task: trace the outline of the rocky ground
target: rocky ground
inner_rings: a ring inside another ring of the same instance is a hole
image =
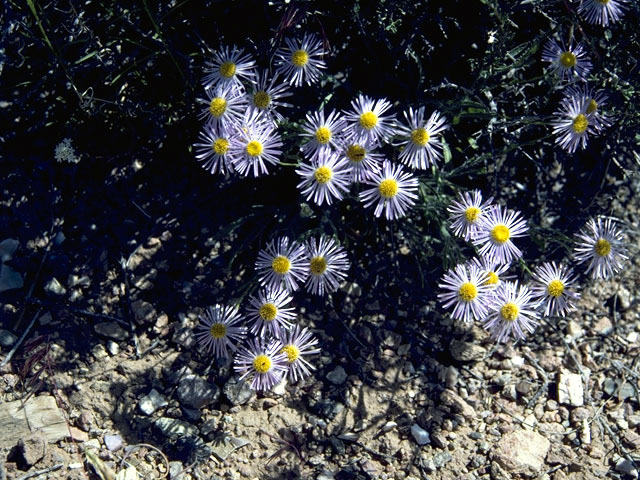
[[[11,361],[0,369],[1,427],[7,434],[0,437],[0,479],[55,478],[113,478],[112,474],[133,466],[141,478],[220,479],[314,478],[319,479],[550,479],[637,478],[640,442],[640,401],[638,357],[640,350],[640,298],[635,291],[640,281],[638,180],[621,182],[611,213],[627,222],[631,259],[622,273],[610,281],[594,283],[584,289],[578,311],[563,320],[545,321],[525,343],[496,346],[479,326],[461,326],[440,313],[434,302],[408,309],[411,299],[399,299],[397,305],[382,305],[355,282],[344,284],[338,299],[320,311],[299,305],[299,322],[315,331],[323,348],[313,376],[294,385],[279,385],[269,393],[257,395],[234,375],[228,362],[213,362],[196,346],[193,331],[200,308],[174,313],[158,311],[151,298],[168,271],[166,262],[175,234],[170,227],[149,237],[128,259],[124,268],[132,274],[125,282],[117,268],[106,269],[99,283],[80,270],[67,278],[43,277],[46,300],[33,298],[29,316],[10,301],[3,304],[2,360],[25,330],[29,333]],[[201,261],[204,270],[228,245],[212,241]],[[133,324],[125,323],[117,313],[128,288]],[[185,279],[178,287],[186,294],[194,287]],[[73,301],[90,297],[92,302]]]

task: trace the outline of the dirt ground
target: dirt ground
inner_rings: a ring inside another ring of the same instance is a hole
[[[339,293],[320,310],[304,303],[298,306],[300,324],[313,329],[324,351],[314,359],[316,370],[312,376],[294,385],[280,385],[270,392],[257,395],[235,377],[228,362],[212,361],[197,347],[193,333],[201,307],[165,313],[153,300],[171,291],[194,298],[201,294],[195,281],[173,270],[169,259],[183,238],[171,224],[156,230],[135,248],[122,268],[96,255],[91,269],[76,269],[65,279],[46,269],[40,279],[47,296],[33,295],[25,314],[17,296],[1,305],[5,328],[28,336],[11,361],[0,369],[0,397],[5,407],[47,396],[53,399],[65,433],[53,442],[23,427],[19,440],[0,436],[0,479],[98,478],[88,456],[117,472],[132,464],[141,478],[204,479],[273,479],[290,478],[341,479],[550,479],[637,478],[640,441],[640,400],[638,358],[640,347],[640,302],[635,289],[640,282],[639,232],[640,182],[633,178],[619,184],[611,214],[625,221],[631,259],[617,278],[584,286],[578,310],[565,319],[547,320],[523,343],[496,346],[481,327],[460,325],[441,313],[435,302],[415,306],[410,298],[399,298],[395,305],[383,305],[354,280],[343,285]],[[197,260],[203,277],[230,246],[211,240]],[[24,246],[44,258],[49,239],[33,237]],[[132,323],[123,322],[122,303],[131,307]],[[2,348],[2,359],[11,350],[10,342]]]

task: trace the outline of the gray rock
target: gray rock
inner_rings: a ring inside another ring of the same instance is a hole
[[[118,450],[123,447],[123,440],[120,435],[114,434],[116,435],[105,435],[103,440],[106,447],[109,451],[114,451]]]
[[[454,340],[450,344],[449,348],[452,356],[455,360],[463,362],[468,362],[481,360],[487,354],[487,350],[485,348],[473,343]]]
[[[344,406],[342,403],[329,400],[325,400],[316,403],[311,409],[320,416],[327,419],[331,420],[333,419],[344,410]]]
[[[66,294],[66,289],[54,276],[45,284],[44,289],[48,294],[56,296],[62,296]]]
[[[138,299],[131,304],[132,311],[134,315],[135,320],[137,324],[142,325],[148,323],[154,322],[157,316],[156,311],[152,304],[143,300]]]
[[[153,424],[156,430],[164,437],[171,439],[175,439],[182,436],[191,437],[197,437],[198,433],[198,428],[190,423],[176,419],[165,417],[161,417],[156,419]]]
[[[223,388],[223,392],[232,405],[242,405],[247,403],[253,399],[256,395],[255,391],[251,389],[249,381],[241,380],[236,376],[229,379]]]
[[[544,462],[550,447],[550,442],[543,436],[536,432],[522,429],[505,434],[497,444],[492,454],[493,460],[508,472],[517,475],[535,476],[540,474],[544,465]]]
[[[634,388],[630,383],[626,382],[622,383],[622,379],[615,379],[607,378],[603,385],[603,389],[607,394],[611,396],[615,396],[621,400],[625,400],[631,398],[635,396],[635,392]]]
[[[223,461],[235,450],[249,444],[250,442],[243,438],[236,438],[225,435],[213,441],[212,446],[212,453],[218,460]]]
[[[156,390],[152,389],[149,394],[146,395],[140,399],[138,406],[141,412],[147,415],[151,415],[158,409],[167,406],[168,404],[167,400]]]
[[[172,461],[170,462],[169,463],[169,479],[172,480],[179,480],[183,470],[183,466],[181,462],[179,461]]]
[[[434,465],[435,463],[436,468],[442,468],[447,463],[452,460],[452,456],[449,452],[443,451],[445,452],[440,452],[435,455],[434,455],[433,459]]]
[[[326,378],[332,383],[336,385],[340,385],[344,383],[347,378],[347,374],[342,366],[337,366],[336,368],[327,374]]]
[[[129,333],[125,330],[116,322],[112,321],[113,322],[107,322],[99,323],[94,326],[94,330],[100,335],[119,341],[124,340],[128,337]]]
[[[439,432],[434,432],[431,434],[431,438],[435,446],[442,449],[447,448],[448,444],[447,440],[443,434]]]
[[[414,438],[419,445],[425,445],[430,443],[430,437],[428,432],[420,427],[418,424],[413,424],[411,428],[411,433]]]
[[[630,476],[634,478],[638,478],[638,470],[634,467],[633,462],[626,458],[621,458],[616,462],[615,469],[617,471],[623,473]]]
[[[215,385],[211,384],[195,375],[188,375],[181,380],[178,386],[177,393],[177,397],[181,404],[198,409],[215,402],[220,398],[220,389]]]
[[[9,331],[4,329],[0,329],[0,345],[4,347],[9,348],[13,346],[17,340],[17,336],[12,333]]]

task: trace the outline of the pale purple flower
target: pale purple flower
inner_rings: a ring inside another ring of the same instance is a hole
[[[558,265],[554,262],[545,262],[535,269],[532,276],[532,284],[531,288],[532,296],[540,302],[540,308],[544,313],[545,316],[563,316],[576,308],[574,302],[578,300],[580,296],[575,290],[578,285],[572,269],[568,266],[562,264]]]
[[[524,339],[526,334],[534,331],[539,322],[539,314],[537,310],[538,303],[533,299],[529,288],[525,285],[520,285],[516,282],[503,282],[495,291],[488,308],[489,312],[483,321],[484,327],[490,333],[492,338],[498,342],[503,342],[511,338],[517,340]]]
[[[621,232],[616,225],[619,220],[608,217],[599,217],[594,220],[592,217],[578,234],[574,251],[574,257],[578,263],[588,263],[586,273],[591,272],[591,276],[596,279],[604,279],[610,277],[621,270],[624,262],[628,259]]]
[[[479,254],[492,260],[499,264],[509,263],[514,260],[522,256],[521,250],[515,246],[511,239],[524,236],[528,229],[526,221],[520,218],[520,212],[512,210],[508,210],[506,207],[494,206],[482,217],[477,233],[472,240],[475,245],[479,248]]]
[[[254,322],[250,330],[253,334],[263,337],[269,335],[276,336],[280,335],[283,329],[287,329],[291,327],[291,321],[296,318],[295,309],[291,307],[287,308],[293,298],[286,289],[280,288],[267,288],[259,291],[257,296],[254,296],[249,299],[250,305],[248,312],[248,319]]]
[[[287,376],[295,381],[311,374],[311,370],[315,370],[315,368],[310,362],[305,359],[306,356],[319,353],[321,349],[315,347],[319,341],[309,332],[307,328],[302,328],[295,324],[293,329],[283,333],[278,337],[283,346],[281,352],[285,354],[288,367]]]
[[[200,320],[200,324],[195,328],[195,335],[198,341],[209,353],[213,353],[217,358],[224,358],[228,357],[228,349],[233,353],[236,349],[236,345],[242,341],[246,335],[246,327],[236,325],[242,320],[237,307],[231,307],[216,304],[215,306],[208,307],[203,314],[199,316]]]
[[[306,262],[309,273],[307,278],[306,287],[309,292],[318,295],[323,295],[337,290],[340,284],[346,277],[346,273],[350,265],[345,250],[332,238],[322,236],[317,240],[312,238],[307,242],[306,257]]]
[[[289,291],[293,291],[299,288],[299,283],[303,283],[307,276],[307,270],[305,264],[305,247],[295,241],[291,242],[288,237],[281,237],[268,243],[266,248],[260,251],[256,263],[256,269],[258,272],[261,285],[276,289],[283,287]]]
[[[288,370],[288,364],[286,354],[282,352],[283,345],[280,341],[274,339],[268,343],[262,339],[254,338],[239,348],[234,359],[234,370],[241,374],[240,381],[246,378],[251,380],[251,388],[258,391],[270,389],[275,385],[281,382]]]
[[[444,274],[439,285],[442,292],[437,295],[438,299],[442,304],[443,308],[448,309],[453,308],[451,314],[452,318],[466,322],[471,322],[475,319],[480,321],[487,315],[487,303],[489,299],[490,289],[486,283],[487,275],[475,264],[460,264]]]

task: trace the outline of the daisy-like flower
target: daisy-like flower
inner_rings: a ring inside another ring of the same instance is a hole
[[[374,213],[376,217],[380,217],[383,211],[386,219],[391,220],[402,217],[406,214],[406,212],[415,202],[417,198],[418,180],[409,173],[404,171],[400,165],[394,166],[389,162],[385,160],[382,171],[371,175],[371,179],[365,183],[375,186],[360,193],[360,199],[367,208],[375,204],[375,209]]]
[[[317,82],[322,70],[327,67],[322,59],[324,52],[321,41],[315,35],[309,34],[305,34],[301,41],[289,39],[285,39],[286,46],[276,51],[276,67],[278,72],[282,74],[289,83],[298,87],[306,82],[309,85]]]
[[[481,321],[487,314],[487,303],[489,299],[490,289],[486,282],[487,278],[487,274],[480,269],[477,265],[471,264],[460,264],[444,274],[439,285],[443,292],[438,294],[438,299],[442,304],[443,308],[447,309],[454,308],[450,315],[455,319],[465,322],[472,322],[474,318]]]
[[[281,352],[285,354],[288,366],[287,377],[295,381],[311,374],[311,370],[315,370],[314,366],[303,357],[319,353],[322,350],[318,348],[312,348],[317,345],[318,341],[306,328],[301,329],[297,324],[293,329],[280,335],[279,339],[283,346]]]
[[[234,370],[241,375],[240,379],[251,378],[251,388],[255,390],[267,390],[280,382],[286,374],[289,368],[286,354],[282,352],[283,344],[279,341],[274,339],[268,343],[260,339],[254,338],[244,345],[240,347],[235,356],[234,363]]]
[[[282,120],[282,115],[275,110],[280,107],[291,107],[292,105],[281,100],[292,95],[288,85],[279,81],[278,74],[274,74],[270,79],[267,71],[262,71],[257,76],[255,84],[251,84],[247,92],[247,98],[249,109],[263,113],[270,116],[276,120]]]
[[[497,288],[504,281],[514,277],[511,275],[504,275],[509,269],[511,265],[510,263],[503,264],[499,264],[492,260],[486,257],[482,257],[480,258],[474,257],[469,263],[474,265],[480,269],[486,276],[486,280],[482,284],[488,286],[490,290]]]
[[[565,314],[576,308],[573,302],[579,299],[580,295],[573,290],[577,287],[576,279],[571,268],[562,264],[558,265],[554,262],[545,262],[538,267],[532,274],[533,284],[531,288],[532,296],[541,302],[540,308],[544,307],[544,316],[565,316]]]
[[[493,197],[491,197],[484,202],[482,200],[482,193],[477,189],[470,192],[460,192],[458,196],[458,200],[453,200],[447,209],[450,215],[450,228],[456,236],[463,238],[468,241],[477,233],[479,223],[490,208]]]
[[[529,288],[525,285],[520,285],[516,282],[504,282],[495,292],[489,307],[489,312],[483,323],[484,328],[489,331],[493,339],[500,343],[510,338],[516,339],[524,339],[526,332],[532,333],[538,324],[539,314],[536,309],[538,304],[533,298]]]
[[[538,325],[540,317],[537,309],[538,303],[534,300],[530,290],[526,285],[518,285],[518,282],[504,282],[494,293],[492,300],[489,305],[489,313],[483,322],[483,326],[491,335],[494,340],[500,343],[509,339],[520,340],[524,339],[526,333],[532,333]]]
[[[199,135],[199,143],[194,144],[196,154],[196,158],[199,162],[203,162],[202,166],[213,174],[219,173],[223,174],[234,171],[230,158],[228,154],[231,142],[231,138],[230,131],[223,129],[216,129],[206,124],[204,128]]]
[[[602,110],[606,105],[608,97],[603,91],[594,91],[590,89],[585,85],[581,88],[572,86],[566,88],[566,102],[571,102],[570,98],[574,98],[576,103],[583,105],[582,109],[587,117],[590,123],[599,131],[611,126],[611,121],[607,115]]]
[[[370,179],[371,175],[380,171],[382,162],[382,155],[377,153],[372,152],[374,145],[366,140],[361,141],[348,137],[340,140],[338,147],[338,155],[348,161],[351,174],[351,182],[361,182]]]
[[[594,134],[597,132],[595,118],[587,112],[590,103],[580,96],[571,96],[562,100],[560,110],[555,113],[556,119],[552,121],[553,127],[553,133],[557,135],[555,142],[569,153],[573,153],[580,144],[581,149],[585,149],[589,134]]]
[[[399,160],[412,168],[425,170],[431,165],[436,165],[437,161],[442,160],[442,145],[439,136],[448,126],[444,117],[437,111],[433,112],[429,119],[425,121],[425,107],[420,107],[415,111],[410,107],[408,112],[403,112],[407,122],[407,125],[402,124],[397,127],[398,133],[402,135],[402,140],[395,145],[402,145],[403,148],[399,155]]]
[[[262,118],[260,113],[256,111],[249,111],[242,123],[236,126],[229,153],[234,168],[240,175],[247,176],[252,175],[256,177],[269,172],[266,163],[273,165],[278,164],[278,157],[282,152],[282,141],[273,124]]]
[[[588,22],[594,24],[599,24],[606,27],[610,23],[614,23],[621,19],[627,7],[626,4],[628,0],[581,0],[578,11],[581,14],[583,14]]]
[[[268,243],[266,248],[260,251],[256,263],[256,268],[259,273],[259,278],[261,285],[275,290],[283,286],[289,291],[295,291],[298,287],[298,283],[302,283],[306,280],[307,271],[305,265],[305,247],[296,242],[291,242],[288,237],[281,237]]]
[[[241,85],[241,79],[251,80],[255,75],[254,71],[256,63],[249,54],[244,54],[244,50],[240,49],[235,46],[230,47],[226,46],[213,53],[213,60],[205,62],[205,75],[202,82],[206,89],[214,88],[219,85],[225,85],[230,84],[237,85]]]
[[[377,144],[387,140],[395,133],[394,122],[394,115],[384,115],[392,106],[388,100],[384,99],[379,99],[375,100],[369,97],[360,94],[352,103],[352,110],[345,113],[345,120],[347,123],[347,133],[355,139],[359,141],[366,141],[373,144]]]
[[[583,45],[579,43],[574,46],[570,43],[567,48],[550,38],[543,49],[542,56],[542,60],[550,63],[550,70],[559,74],[561,79],[571,80],[575,77],[585,82],[592,67],[592,65],[586,54]]]
[[[200,118],[213,128],[228,128],[240,120],[247,107],[246,99],[242,87],[232,84],[221,85],[214,89],[206,90],[207,100],[199,99],[199,102],[207,106],[200,112]]]
[[[321,236],[318,240],[314,239],[310,239],[307,244],[306,257],[306,263],[309,273],[306,284],[307,290],[312,293],[318,295],[323,295],[337,290],[340,284],[346,277],[346,273],[350,266],[345,250],[332,238]]]
[[[204,314],[199,316],[201,322],[196,328],[195,335],[198,341],[209,353],[213,353],[218,358],[224,358],[228,357],[228,349],[233,352],[237,349],[236,345],[242,341],[246,335],[246,327],[236,325],[242,320],[237,307],[225,306],[216,304],[216,305],[207,309]]]
[[[250,331],[254,334],[264,337],[268,334],[278,337],[283,329],[288,329],[292,326],[290,321],[295,319],[294,308],[286,308],[288,304],[292,301],[292,296],[285,290],[280,287],[275,289],[271,288],[262,289],[256,296],[250,298],[250,307],[248,310],[249,318],[254,321]]]
[[[338,157],[336,154],[327,151],[322,153],[310,164],[303,164],[295,172],[303,178],[297,186],[308,201],[312,199],[317,205],[321,205],[325,202],[330,205],[334,199],[341,200],[349,188],[351,175],[349,167],[346,161]]]
[[[524,236],[528,229],[526,221],[520,217],[520,212],[506,209],[506,207],[494,206],[486,212],[481,221],[477,233],[472,239],[473,243],[479,247],[479,254],[499,264],[506,264],[522,256],[521,250],[515,246],[511,239]]]
[[[624,262],[628,259],[621,232],[616,225],[617,219],[599,217],[595,219],[591,218],[577,235],[577,240],[574,249],[574,256],[578,263],[588,263],[586,273],[591,272],[591,276],[596,279],[605,279],[620,271]]]
[[[330,153],[336,146],[336,136],[344,130],[346,124],[339,116],[337,112],[333,111],[325,119],[324,109],[306,115],[306,121],[303,127],[303,131],[302,136],[310,140],[300,148],[306,157],[312,160],[322,153]]]

